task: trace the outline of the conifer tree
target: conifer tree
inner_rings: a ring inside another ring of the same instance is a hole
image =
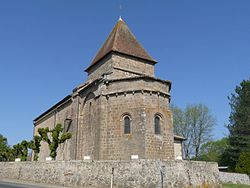
[[[229,165],[231,169],[231,170],[235,170],[236,165],[239,160],[239,157],[242,152],[249,152],[250,150],[250,79],[248,80],[243,80],[240,84],[240,85],[236,87],[235,91],[236,92],[231,94],[231,97],[229,97],[231,109],[231,113],[229,118],[229,122],[230,122],[228,126],[229,132],[229,143],[230,147],[228,151],[228,155],[229,155],[231,160]]]

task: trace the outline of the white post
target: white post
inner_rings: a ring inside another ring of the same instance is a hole
[[[91,156],[84,156],[84,160],[91,160]]]
[[[137,155],[131,155],[131,159],[134,160],[139,159],[139,156]]]
[[[52,161],[52,157],[46,157],[46,161]]]
[[[15,162],[20,162],[22,160],[19,158],[15,158]]]

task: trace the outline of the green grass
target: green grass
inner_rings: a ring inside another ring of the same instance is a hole
[[[223,184],[223,188],[250,188],[250,185],[234,184]]]

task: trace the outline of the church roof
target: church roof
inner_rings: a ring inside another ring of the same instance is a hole
[[[136,39],[135,37],[129,29],[125,22],[120,18],[110,34],[109,35],[105,42],[93,60],[91,64],[86,70],[86,71],[91,67],[96,64],[103,58],[111,52],[116,52],[127,55],[143,59],[149,61],[153,63],[157,63],[156,62],[146,51]]]
[[[176,135],[174,135],[174,140],[178,140],[182,141],[186,140],[186,138],[182,136]]]

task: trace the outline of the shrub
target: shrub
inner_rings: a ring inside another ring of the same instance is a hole
[[[239,159],[236,165],[236,169],[235,167],[236,172],[242,173],[246,173],[246,174],[250,175],[250,152],[242,152],[240,155]]]

